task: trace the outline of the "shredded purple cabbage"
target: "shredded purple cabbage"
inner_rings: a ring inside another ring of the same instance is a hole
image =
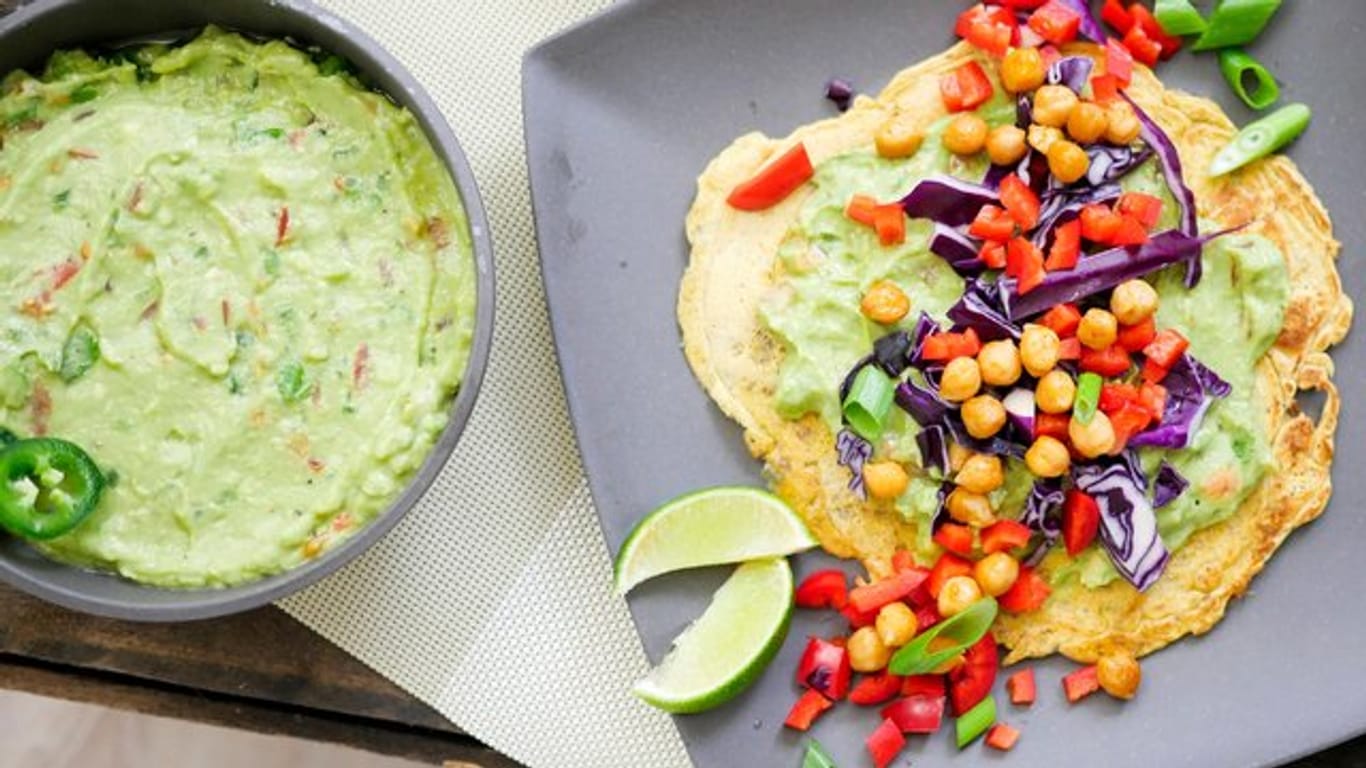
[[[1099,187],[1104,184],[1115,182],[1145,162],[1155,154],[1149,146],[1135,151],[1132,147],[1119,147],[1100,144],[1093,144],[1085,149],[1090,162],[1085,178],[1087,184],[1093,187]]]
[[[1080,95],[1088,83],[1094,64],[1091,58],[1086,56],[1067,56],[1059,59],[1048,67],[1046,75],[1046,82],[1053,85],[1062,84]]]
[[[825,97],[837,106],[840,112],[844,112],[848,110],[856,93],[855,89],[851,82],[839,77],[833,77],[826,83]]]
[[[932,389],[918,383],[912,378],[908,378],[898,385],[895,395],[895,402],[902,408],[922,427],[944,424],[949,414],[957,411],[955,406],[942,398]]]
[[[1019,521],[1040,535],[1040,542],[1026,560],[1024,564],[1032,566],[1041,561],[1062,532],[1061,510],[1065,497],[1060,479],[1037,479],[1031,490]]]
[[[941,525],[949,520],[949,516],[946,507],[946,499],[956,485],[950,481],[945,481],[940,486],[937,492],[936,509],[931,518],[931,532],[936,532]]]
[[[973,239],[954,228],[936,222],[929,240],[929,250],[944,259],[959,275],[970,276],[979,274],[985,270],[985,265],[978,256],[979,246]]]
[[[1106,35],[1100,23],[1091,10],[1089,0],[1058,0],[1058,2],[1077,13],[1080,17],[1079,35],[1103,46],[1106,41]]]
[[[950,467],[947,433],[943,427],[937,424],[925,427],[916,434],[916,441],[920,452],[922,467],[926,469],[938,469],[941,474],[947,474]]]
[[[910,334],[911,340],[911,346],[908,355],[908,362],[913,367],[923,367],[922,351],[925,340],[932,334],[939,332],[939,325],[930,315],[922,310]]]
[[[954,441],[973,452],[999,456],[1010,456],[1022,459],[1028,449],[1028,445],[1012,438],[1005,430],[992,437],[984,439],[972,436],[967,430],[958,411],[956,410],[946,416],[943,422]]]
[[[1118,184],[1109,183],[1092,188],[1084,187],[1060,190],[1048,193],[1042,198],[1039,222],[1031,237],[1032,242],[1042,249],[1049,243],[1056,227],[1078,217],[1083,208],[1094,203],[1105,203],[1119,198],[1123,190]]]
[[[1185,182],[1180,157],[1175,145],[1161,128],[1123,90],[1119,94],[1131,105],[1141,125],[1140,138],[1155,152],[1166,181],[1179,209],[1178,231],[1190,237],[1199,236],[1195,196]],[[1187,288],[1192,288],[1198,283],[1202,272],[1201,254],[1198,250],[1186,258],[1187,268],[1184,282]]]
[[[962,296],[947,312],[947,316],[955,324],[954,328],[972,328],[983,341],[995,340],[1008,338],[1017,339],[1021,336],[1021,328],[1011,320],[1000,281],[988,282],[979,278],[967,280]]]
[[[849,429],[843,429],[837,434],[836,446],[839,464],[848,468],[852,475],[847,487],[861,498],[867,499],[867,495],[862,473],[864,465],[872,455],[873,449],[869,442]]]
[[[1167,394],[1163,415],[1159,424],[1134,436],[1129,444],[1135,447],[1153,447],[1180,449],[1187,447],[1198,430],[1213,399],[1227,396],[1231,391],[1231,386],[1210,369],[1186,353],[1172,368],[1162,382]]]
[[[912,349],[913,341],[910,334],[906,331],[896,331],[885,335],[874,342],[873,361],[893,379],[898,378],[910,365],[910,353]]]
[[[1031,389],[1024,387],[1015,387],[1002,400],[1002,404],[1007,414],[1009,427],[1028,441],[1032,438],[1036,413],[1035,394]]]
[[[1153,504],[1154,508],[1162,508],[1180,496],[1189,487],[1189,481],[1185,478],[1167,461],[1162,460],[1154,481]]]
[[[1026,93],[1022,93],[1017,96],[1016,107],[1016,126],[1024,130],[1028,129],[1032,123],[1032,97]]]
[[[1118,571],[1139,591],[1144,591],[1160,577],[1169,559],[1169,553],[1159,533],[1153,508],[1146,495],[1147,484],[1134,451],[1126,450],[1120,457],[1075,466],[1071,475],[1075,486],[1094,498],[1100,511],[1100,540]]]
[[[907,215],[912,218],[924,218],[952,227],[969,225],[985,205],[998,203],[998,197],[995,191],[985,186],[958,179],[950,176],[939,175],[922,180],[902,199],[901,203]]]

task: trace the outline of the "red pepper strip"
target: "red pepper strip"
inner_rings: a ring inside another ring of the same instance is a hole
[[[1007,551],[1027,545],[1033,532],[1030,528],[1016,521],[1010,520],[1000,520],[981,531],[981,546],[984,553],[989,554]]]
[[[1147,409],[1153,418],[1154,422],[1160,422],[1165,411],[1167,392],[1166,388],[1158,384],[1144,382],[1139,390],[1138,404]]]
[[[921,350],[922,359],[929,361],[949,361],[958,357],[975,357],[981,349],[981,342],[974,329],[970,328],[962,333],[948,332],[933,334],[926,337]]]
[[[1003,723],[999,723],[992,726],[985,739],[986,746],[1002,751],[1008,751],[1013,748],[1020,736],[1019,730]]]
[[[1144,361],[1141,370],[1141,377],[1145,383],[1153,384],[1157,384],[1163,380],[1169,372],[1168,368],[1159,365],[1152,360],[1149,359]]]
[[[923,569],[909,569],[873,583],[853,589],[849,595],[849,605],[860,613],[874,612],[888,604],[905,598],[925,581],[929,577],[929,573]]]
[[[1036,414],[1034,425],[1034,438],[1047,435],[1064,442],[1068,442],[1068,430],[1070,418],[1067,414],[1050,414],[1041,412]]]
[[[1061,45],[1074,41],[1078,34],[1081,18],[1078,12],[1056,0],[1050,0],[1032,13],[1028,21],[1028,26],[1050,43]]]
[[[1075,489],[1071,489],[1066,492],[1063,508],[1063,524],[1062,536],[1068,554],[1074,557],[1092,543],[1097,534],[1099,525],[1099,510],[1094,498],[1083,492]]]
[[[1112,424],[1115,437],[1113,452],[1117,453],[1123,449],[1131,438],[1148,427],[1152,420],[1152,414],[1144,407],[1137,402],[1126,402],[1117,412],[1108,415]]]
[[[1009,214],[1001,208],[992,204],[986,204],[980,210],[969,227],[968,234],[973,237],[985,240],[1004,243],[1011,238],[1015,230],[1015,222]]]
[[[1081,317],[1079,309],[1075,304],[1067,303],[1053,306],[1037,321],[1042,325],[1051,329],[1061,338],[1067,338],[1075,336]]]
[[[974,61],[963,65],[956,70],[955,74],[958,80],[959,91],[962,99],[962,109],[967,110],[975,109],[990,100],[994,94],[994,88],[989,78],[980,65]]]
[[[1133,23],[1131,13],[1124,6],[1120,0],[1105,0],[1101,12],[1101,19],[1121,34],[1127,33]]]
[[[1149,37],[1139,25],[1135,23],[1125,35],[1122,42],[1136,60],[1150,67],[1154,67],[1158,63],[1162,50],[1161,44]]]
[[[917,632],[922,632],[940,622],[943,618],[938,612],[937,607],[932,601],[916,608],[915,611],[917,622]]]
[[[883,246],[890,246],[900,244],[905,241],[906,229],[906,217],[903,207],[899,204],[880,205],[876,210],[874,217],[874,227]]]
[[[1143,348],[1143,353],[1147,359],[1157,365],[1167,369],[1172,368],[1179,360],[1189,346],[1189,342],[1178,330],[1167,328],[1158,333],[1152,342]]]
[[[1024,231],[1032,230],[1037,226],[1041,207],[1039,197],[1016,174],[1010,174],[1002,179],[999,186],[1000,199],[1011,219]]]
[[[1121,225],[1123,219],[1106,205],[1096,203],[1085,206],[1082,210],[1079,217],[1081,224],[1081,236],[1088,241],[1105,245],[1113,244],[1113,240]]]
[[[794,599],[798,607],[811,609],[828,608],[839,610],[845,607],[847,600],[847,581],[844,573],[836,569],[827,569],[814,572],[803,580],[796,589]]]
[[[740,210],[753,211],[764,210],[782,201],[813,176],[814,171],[804,144],[798,143],[774,161],[763,168],[753,177],[737,186],[727,199],[729,205]]]
[[[1113,78],[1116,89],[1128,87],[1132,80],[1133,62],[1133,55],[1125,45],[1111,36],[1106,42],[1106,75]]]
[[[865,741],[865,745],[873,759],[876,768],[884,768],[891,763],[905,746],[906,741],[899,727],[891,719],[885,719]]]
[[[945,553],[939,559],[931,571],[929,579],[929,590],[931,595],[937,599],[942,585],[950,578],[961,575],[969,577],[972,573],[972,563],[956,555]]]
[[[856,630],[868,626],[874,626],[878,611],[866,612],[857,611],[852,605],[847,605],[840,612],[850,624],[851,629]]]
[[[1140,27],[1146,36],[1160,46],[1160,60],[1168,60],[1178,52],[1182,44],[1181,38],[1168,35],[1157,20],[1147,8],[1138,3],[1132,3],[1129,8],[1129,12],[1134,23]]]
[[[1040,285],[1046,276],[1042,251],[1028,239],[1021,237],[1015,237],[1007,245],[1007,259],[1006,274],[1016,278],[1018,294],[1024,295]]]
[[[1150,317],[1135,325],[1121,325],[1118,330],[1117,343],[1127,351],[1131,353],[1138,353],[1156,337],[1155,319]]]
[[[1006,265],[1007,258],[1005,245],[1001,242],[994,242],[989,240],[984,242],[982,247],[978,254],[978,258],[989,268],[994,269],[1003,269]]]
[[[1148,242],[1149,237],[1146,229],[1139,221],[1129,215],[1119,215],[1120,224],[1110,243],[1116,246],[1124,246],[1141,245]]]
[[[880,714],[884,719],[892,721],[902,733],[921,734],[931,734],[937,732],[942,723],[945,706],[945,702],[942,691],[937,695],[918,694],[904,697],[883,708]],[[942,680],[942,676],[935,676]]]
[[[1118,377],[1127,372],[1132,365],[1130,354],[1117,344],[1113,344],[1103,350],[1096,350],[1082,346],[1079,367],[1084,371],[1093,372],[1108,378]]]
[[[912,553],[906,550],[899,549],[894,552],[892,559],[892,564],[893,570],[898,572],[908,570],[916,567]]]
[[[850,692],[848,697],[850,702],[862,706],[872,706],[884,703],[900,693],[903,677],[884,671],[863,676]]]
[[[1077,265],[1081,251],[1081,224],[1079,220],[1074,219],[1055,228],[1053,241],[1044,264],[1045,270],[1050,271],[1072,269]]]
[[[852,196],[845,210],[845,215],[853,221],[870,227],[874,226],[876,213],[879,205],[875,199],[867,195],[857,194]]]
[[[946,693],[945,676],[936,674],[922,674],[903,677],[901,695],[905,697],[921,696],[931,698],[942,698]]]
[[[1031,567],[1020,565],[1018,578],[1010,590],[996,598],[1001,609],[1011,613],[1022,613],[1034,610],[1042,606],[1051,591],[1047,583]]]
[[[1098,104],[1104,105],[1116,100],[1121,86],[1117,78],[1109,74],[1093,76],[1091,80],[1092,100]]]
[[[933,536],[933,541],[949,552],[965,557],[971,556],[974,544],[972,529],[965,525],[953,523],[942,523]]]
[[[1014,673],[1007,679],[1006,688],[1012,704],[1024,706],[1030,705],[1036,701],[1036,682],[1033,668],[1027,668]]]
[[[1074,703],[1099,690],[1099,685],[1097,668],[1094,664],[1077,670],[1063,677],[1063,686],[1069,703]]]
[[[1138,396],[1138,388],[1132,385],[1119,383],[1106,383],[1102,387],[1098,401],[1098,408],[1107,415],[1120,409],[1125,403],[1137,401]]]
[[[1062,339],[1059,351],[1059,359],[1064,361],[1073,360],[1080,360],[1082,346],[1076,337]]]
[[[807,690],[797,700],[789,712],[784,722],[784,726],[800,731],[807,731],[820,715],[834,706],[832,702],[820,693],[814,690]]]
[[[1150,230],[1156,226],[1160,218],[1163,205],[1162,200],[1156,196],[1135,192],[1126,192],[1120,196],[1116,209],[1119,214],[1130,216],[1140,222],[1146,229]]]
[[[955,27],[955,34],[977,47],[995,56],[1003,56],[1013,40],[1017,23],[1014,15],[1010,10],[997,6],[989,7],[979,4],[964,11],[959,15]]]
[[[842,700],[848,692],[852,673],[849,659],[846,649],[833,643],[818,637],[811,637],[800,660],[797,672],[797,681],[799,685],[819,692],[832,701]]]
[[[992,634],[988,631],[979,641],[967,649],[964,654],[964,662],[949,673],[949,694],[953,713],[957,716],[961,716],[985,698],[990,692],[994,684],[999,668],[999,656],[997,646]]]

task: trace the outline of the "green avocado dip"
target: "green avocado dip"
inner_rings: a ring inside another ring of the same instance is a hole
[[[810,184],[814,188],[780,249],[778,287],[760,309],[760,322],[781,341],[785,352],[775,392],[776,408],[787,419],[817,413],[834,433],[842,428],[839,382],[890,328],[871,322],[859,310],[860,299],[873,283],[889,279],[911,297],[912,310],[896,327],[909,330],[922,310],[946,325],[945,312],[962,295],[964,282],[946,262],[928,250],[931,223],[910,219],[904,244],[884,248],[872,229],[851,220],[844,212],[852,194],[867,194],[879,200],[899,199],[922,178],[943,172],[974,181],[982,178],[986,161],[966,162],[948,153],[939,141],[946,119],[931,128],[918,152],[905,160],[886,160],[869,150],[842,155],[820,163]],[[1168,268],[1149,277],[1159,296],[1158,327],[1174,327],[1190,339],[1190,352],[1232,385],[1232,395],[1213,401],[1190,445],[1180,450],[1140,448],[1140,458],[1150,478],[1163,458],[1191,482],[1187,491],[1156,511],[1160,533],[1169,550],[1180,548],[1193,533],[1230,517],[1257,486],[1272,463],[1264,402],[1269,393],[1260,392],[1254,368],[1281,331],[1289,286],[1283,257],[1271,242],[1255,235],[1219,237],[1203,249],[1204,279],[1191,291],[1182,286],[1182,266]],[[902,410],[893,406],[874,451],[873,460],[890,459],[919,467],[895,507],[918,527],[918,561],[933,562],[940,551],[931,540],[930,522],[937,508],[942,477],[923,468],[914,438],[920,427]],[[1107,554],[1094,544],[1069,563],[1060,546],[1052,553],[1054,586],[1074,580],[1089,588],[1103,585],[1119,577]],[[1010,459],[1005,484],[990,496],[1000,517],[1019,517],[1034,479],[1021,461]],[[1176,206],[1154,160],[1123,177],[1124,188],[1164,199],[1162,229],[1173,226]],[[991,125],[1014,121],[1014,105],[998,98],[978,111]]]
[[[475,300],[472,251],[463,209],[453,181],[412,115],[357,82],[338,59],[210,29],[187,45],[147,45],[102,56],[74,50],[55,53],[39,77],[17,70],[0,81],[0,269],[9,304],[0,314],[0,423],[23,436],[49,435],[76,443],[94,457],[109,480],[98,509],[75,531],[35,546],[57,560],[117,572],[136,581],[173,588],[232,585],[289,569],[347,538],[387,508],[414,475],[442,431],[470,354]]]

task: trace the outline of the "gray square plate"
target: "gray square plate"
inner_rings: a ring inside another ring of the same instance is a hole
[[[735,137],[755,128],[776,136],[834,112],[821,96],[825,79],[837,73],[874,92],[897,70],[947,47],[954,16],[966,3],[901,0],[644,0],[624,5],[540,46],[525,59],[525,120],[542,266],[569,402],[604,530],[614,551],[636,519],[674,494],[715,483],[762,483],[737,429],[708,401],[683,360],[674,312],[677,285],[688,256],[682,223],[704,163]],[[1358,594],[1366,519],[1352,507],[1366,500],[1362,436],[1366,426],[1353,402],[1366,348],[1359,333],[1336,352],[1338,379],[1349,399],[1339,436],[1337,494],[1324,519],[1296,533],[1212,634],[1180,643],[1145,662],[1144,694],[1125,706],[1099,696],[1069,709],[1056,682],[1071,666],[1057,659],[1037,664],[1042,697],[1031,710],[1002,706],[1003,719],[1024,728],[1009,765],[1236,766],[1278,763],[1366,730],[1366,599]],[[1285,80],[1284,99],[1309,102],[1317,112],[1311,131],[1291,152],[1336,217],[1347,291],[1362,297],[1359,249],[1366,240],[1366,154],[1362,147],[1366,2],[1288,2],[1253,51]],[[797,693],[792,674],[806,634],[836,632],[833,620],[799,614],[780,656],[755,687],[722,709],[677,720],[698,766],[797,766],[804,738],[780,726]],[[650,656],[657,661],[680,630],[701,612],[724,570],[662,578],[633,592],[630,605]],[[845,767],[869,764],[861,741],[876,725],[876,713],[845,704],[820,721],[814,731]],[[1237,122],[1251,117],[1222,82],[1214,57],[1182,55],[1161,70],[1168,83],[1219,99]],[[1000,756],[976,744],[956,760],[949,733],[913,738],[901,762],[947,765]],[[815,553],[796,560],[800,573],[829,564],[829,559]]]

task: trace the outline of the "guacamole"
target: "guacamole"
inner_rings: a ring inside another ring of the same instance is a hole
[[[110,479],[99,508],[81,527],[39,547],[54,558],[166,587],[227,586],[282,571],[317,555],[360,529],[390,504],[422,464],[444,426],[470,352],[475,301],[474,268],[467,224],[454,183],[412,115],[358,83],[337,58],[305,52],[278,41],[259,43],[211,28],[187,45],[147,45],[100,56],[77,50],[55,53],[40,77],[17,71],[0,81],[0,270],[10,305],[0,312],[0,423],[23,436],[52,435],[81,445]]]
[[[902,196],[919,180],[939,172],[977,180],[985,170],[982,159],[968,164],[944,150],[939,137],[946,119],[927,132],[920,151],[907,160],[886,160],[869,151],[850,152],[821,163],[810,183],[814,188],[780,250],[778,288],[760,308],[760,321],[783,344],[784,354],[774,395],[776,410],[787,419],[818,413],[833,434],[842,427],[838,383],[887,329],[866,319],[859,310],[859,299],[873,282],[890,279],[912,298],[912,310],[898,327],[910,329],[923,310],[940,322],[962,293],[964,280],[927,248],[932,226],[925,220],[909,220],[904,244],[883,248],[872,229],[851,220],[844,212],[851,195],[860,192],[884,201]],[[1161,534],[1170,550],[1182,546],[1194,532],[1228,518],[1255,489],[1272,462],[1263,401],[1256,389],[1255,367],[1281,329],[1289,292],[1284,258],[1270,240],[1257,236],[1226,236],[1205,246],[1203,279],[1193,291],[1183,288],[1180,266],[1152,275],[1160,300],[1158,325],[1178,329],[1191,340],[1190,352],[1233,385],[1231,396],[1213,402],[1190,446],[1182,450],[1142,449],[1139,454],[1150,475],[1164,458],[1191,482],[1190,490],[1156,512]],[[903,516],[918,523],[920,559],[931,562],[938,553],[930,538],[930,520],[938,505],[939,477],[916,474],[896,505]],[[915,422],[899,408],[892,408],[874,456],[919,465]],[[1119,577],[1105,552],[1093,546],[1070,564],[1052,572],[1056,581],[1078,576],[1086,586],[1100,586]],[[1005,485],[992,494],[993,505],[1005,517],[1017,517],[1023,509],[1033,478],[1022,462],[1011,459]],[[1124,177],[1122,187],[1163,198],[1163,229],[1173,225],[1176,207],[1154,160]],[[1014,105],[999,98],[978,111],[992,125],[1014,120]]]

